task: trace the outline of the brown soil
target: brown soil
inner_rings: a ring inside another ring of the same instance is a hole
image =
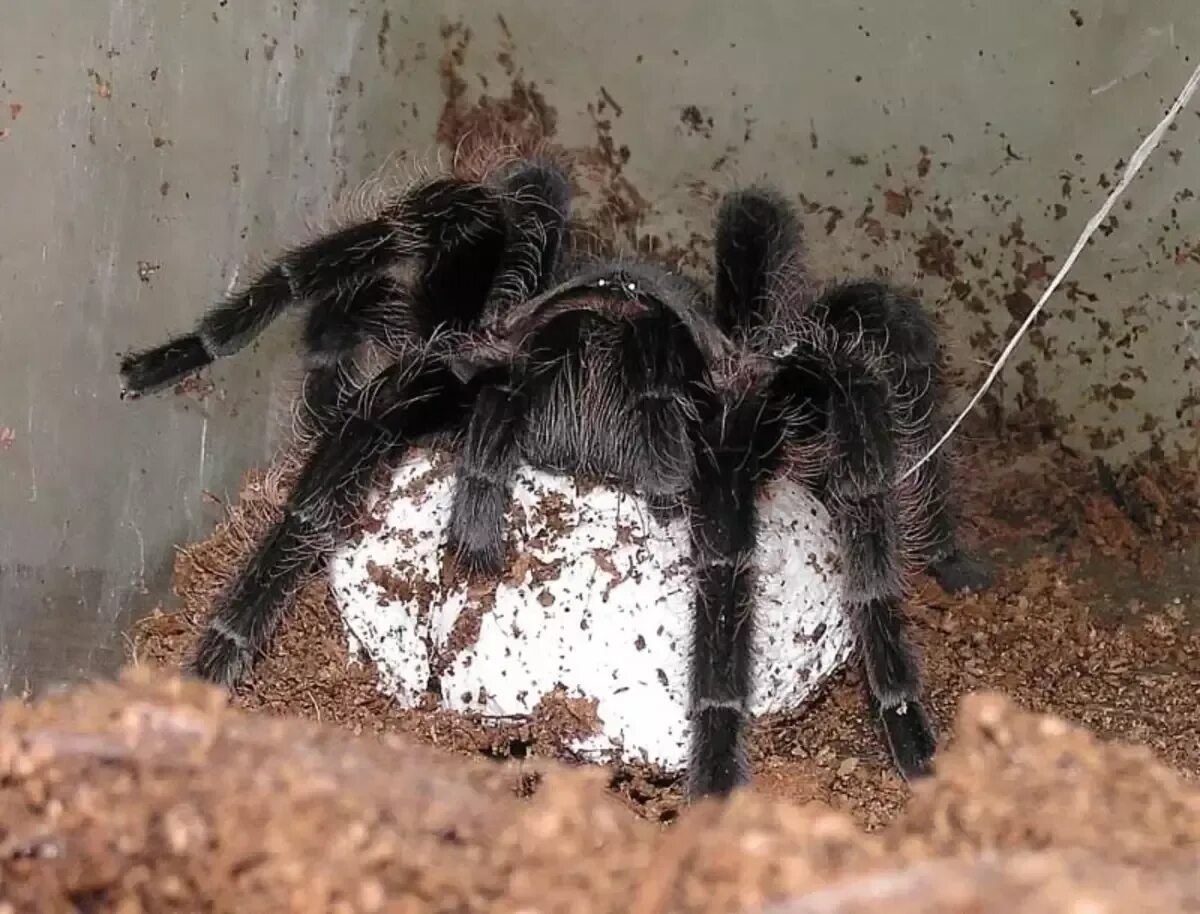
[[[963,695],[982,689],[1000,690],[1028,709],[1063,715],[1103,737],[1148,745],[1190,777],[1200,773],[1200,564],[1193,544],[1200,529],[1200,479],[1191,463],[1162,460],[1135,465],[1123,474],[1119,492],[1088,462],[1056,446],[1013,433],[1006,443],[974,447],[961,468],[968,524],[979,547],[998,567],[996,586],[985,594],[948,597],[927,581],[918,581],[909,609],[915,635],[923,651],[928,689],[937,715],[946,722]],[[852,673],[804,716],[764,722],[759,734],[760,789],[795,799],[817,799],[846,810],[870,827],[886,822],[904,805],[908,791],[890,774],[881,745],[863,722],[859,688]],[[1128,507],[1141,491],[1153,493],[1156,506],[1138,521]]]
[[[1105,745],[1063,721],[1019,711],[999,695],[972,696],[958,715],[955,746],[940,761],[936,777],[918,786],[904,815],[876,835],[863,832],[843,813],[768,800],[752,792],[688,809],[672,829],[657,828],[616,805],[595,775],[549,763],[504,766],[464,760],[401,739],[350,738],[341,728],[232,711],[217,690],[141,672],[124,680],[27,704],[0,705],[0,912],[378,912],[525,911],[560,912],[734,912],[779,902],[778,911],[1013,912],[1200,911],[1200,789],[1139,748]]]

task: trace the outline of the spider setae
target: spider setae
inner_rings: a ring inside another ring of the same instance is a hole
[[[650,262],[579,255],[568,245],[570,194],[566,173],[549,162],[519,159],[477,181],[446,176],[424,181],[388,201],[374,216],[284,253],[250,283],[205,314],[194,332],[122,359],[123,396],[145,395],[243,347],[285,310],[306,303],[303,416],[315,440],[280,518],[215,605],[189,671],[231,686],[244,676],[297,592],[356,522],[379,472],[413,446],[434,438],[457,453],[457,476],[447,546],[468,573],[496,573],[503,563],[510,478],[519,464],[610,479],[662,509],[688,512],[694,570],[694,609],[689,686],[693,737],[687,784],[691,797],[726,793],[749,777],[745,737],[753,672],[751,591],[758,491],[773,474],[788,473],[810,485],[828,507],[842,545],[848,611],[855,626],[869,701],[903,776],[925,773],[936,743],[922,700],[919,666],[904,631],[903,598],[909,571],[926,569],[948,590],[985,587],[989,573],[958,545],[945,465],[939,456],[901,484],[898,477],[931,443],[939,429],[939,347],[931,324],[916,301],[876,280],[817,285],[806,273],[798,219],[776,192],[757,188],[730,193],[718,208],[714,289],[708,290]]]

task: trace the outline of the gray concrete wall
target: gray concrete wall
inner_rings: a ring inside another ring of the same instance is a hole
[[[647,205],[642,234],[701,251],[717,191],[768,175],[810,203],[809,230],[822,272],[885,270],[900,281],[917,281],[946,317],[958,362],[978,377],[1103,198],[1103,184],[1159,117],[1200,56],[1200,20],[1193,0],[914,0],[909,3],[765,0],[738,6],[724,2],[404,2],[232,4],[219,0],[9,0],[0,31],[0,531],[0,686],[12,690],[113,669],[130,616],[166,600],[174,548],[208,532],[230,496],[244,470],[267,457],[279,438],[294,370],[283,331],[213,372],[214,392],[124,404],[117,399],[116,353],[186,327],[251,264],[317,225],[334,198],[396,153],[429,161],[445,96],[441,64],[448,45],[457,50],[468,99],[506,96],[515,77],[536,85],[555,112],[559,142],[594,149],[606,135],[629,152],[622,176]],[[1194,445],[1198,331],[1195,285],[1200,272],[1200,116],[1188,111],[1075,270],[1074,282],[1004,377],[1003,403],[1038,411],[1077,444],[1119,457],[1156,441]],[[460,21],[470,30],[443,35],[443,25]]]

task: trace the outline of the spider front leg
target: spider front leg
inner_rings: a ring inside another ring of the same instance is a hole
[[[374,378],[357,394],[352,409],[335,430],[321,438],[304,466],[279,519],[260,543],[245,567],[217,599],[189,670],[203,679],[233,686],[248,672],[299,589],[309,580],[358,516],[381,463],[395,457],[419,437],[455,426],[465,410],[467,393],[454,374],[438,360],[425,354],[390,366]]]
[[[469,574],[496,574],[503,568],[506,515],[511,497],[512,476],[519,460],[518,437],[525,417],[526,399],[523,391],[509,382],[504,369],[494,369],[474,402],[465,439],[459,454],[453,501],[447,536],[447,544],[457,563]]]
[[[753,667],[752,651],[755,626],[752,579],[757,530],[757,499],[761,485],[776,466],[783,427],[770,403],[756,397],[725,400],[723,396],[714,415],[705,422],[696,439],[695,476],[690,501],[691,548],[695,578],[690,693],[692,744],[687,786],[689,798],[726,794],[750,779],[745,729],[749,720]]]
[[[512,476],[520,459],[519,439],[528,408],[529,384],[536,386],[536,370],[519,379],[513,377],[514,366],[503,360],[473,366],[464,361],[464,366],[481,390],[474,404],[458,462],[447,544],[456,561],[470,574],[498,573],[503,566],[505,521],[511,495]],[[498,176],[507,223],[506,245],[484,307],[486,321],[543,292],[559,267],[570,202],[569,185],[565,175],[555,167],[534,161],[517,161]],[[569,330],[562,341],[558,322],[545,327],[533,340],[533,349],[578,343]]]
[[[534,330],[509,363],[489,366],[478,375],[482,388],[475,402],[458,462],[453,501],[446,542],[457,563],[472,574],[496,573],[503,567],[506,514],[510,503],[513,473],[528,449],[538,466],[563,468],[574,467],[579,455],[578,407],[565,393],[579,390],[583,371],[582,350],[590,317],[585,311],[567,311]],[[525,428],[533,418],[542,425],[538,428]]]
[[[692,558],[695,576],[690,691],[692,737],[687,790],[690,799],[729,793],[750,778],[746,734],[752,685],[754,618],[751,577],[757,537],[757,498],[761,484],[774,468],[789,424],[783,418],[792,393],[771,389],[746,394],[716,390],[692,400],[703,408],[703,418],[694,434],[694,472],[689,501]],[[776,304],[771,287],[785,269],[802,269],[799,225],[785,201],[770,189],[752,188],[725,196],[717,219],[713,317],[719,329],[738,341],[770,322]]]
[[[391,339],[405,333],[425,338],[439,323],[468,323],[477,317],[485,294],[448,296],[437,301],[414,299],[406,309],[387,311],[387,321],[377,320],[391,284],[381,273],[406,262],[415,264],[422,280],[480,276],[489,281],[499,262],[504,242],[504,217],[497,194],[487,187],[451,179],[436,179],[419,186],[373,218],[330,233],[282,253],[240,290],[227,297],[203,315],[195,331],[121,358],[122,397],[135,398],[160,390],[218,359],[243,349],[286,310],[304,303],[313,305],[304,339],[315,365],[328,364],[377,332]],[[471,271],[445,270],[442,261],[464,253],[473,262]]]
[[[307,295],[323,296],[341,283],[380,268],[388,259],[390,231],[386,220],[380,218],[344,229],[284,253],[242,289],[210,309],[201,319],[195,331],[149,349],[124,355],[120,363],[123,397],[136,398],[159,390],[245,346],[287,309]]]

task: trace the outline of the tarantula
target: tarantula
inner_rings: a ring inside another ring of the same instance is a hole
[[[903,483],[895,482],[935,437],[939,420],[939,342],[919,303],[880,281],[817,284],[806,273],[799,219],[776,191],[756,187],[727,194],[718,210],[713,290],[651,263],[578,254],[569,245],[571,195],[566,171],[546,161],[522,158],[473,181],[449,175],[426,180],[393,198],[372,217],[290,250],[204,315],[195,331],[122,359],[123,397],[153,392],[246,345],[283,311],[307,303],[303,413],[315,439],[281,516],[216,603],[188,670],[231,687],[244,676],[302,584],[316,572],[359,517],[379,469],[432,436],[456,451],[458,476],[446,544],[466,572],[486,575],[502,568],[511,476],[520,464],[607,479],[643,496],[659,509],[687,511],[694,564],[694,613],[689,685],[693,735],[688,775],[689,796],[724,794],[749,778],[745,736],[753,672],[751,591],[758,491],[776,474],[787,473],[808,483],[828,507],[842,542],[849,609],[858,636],[869,701],[901,773],[908,779],[926,772],[936,740],[922,703],[919,664],[906,637],[902,606],[908,570],[925,568],[948,590],[986,586],[988,571],[959,546],[944,462],[939,456]]]

